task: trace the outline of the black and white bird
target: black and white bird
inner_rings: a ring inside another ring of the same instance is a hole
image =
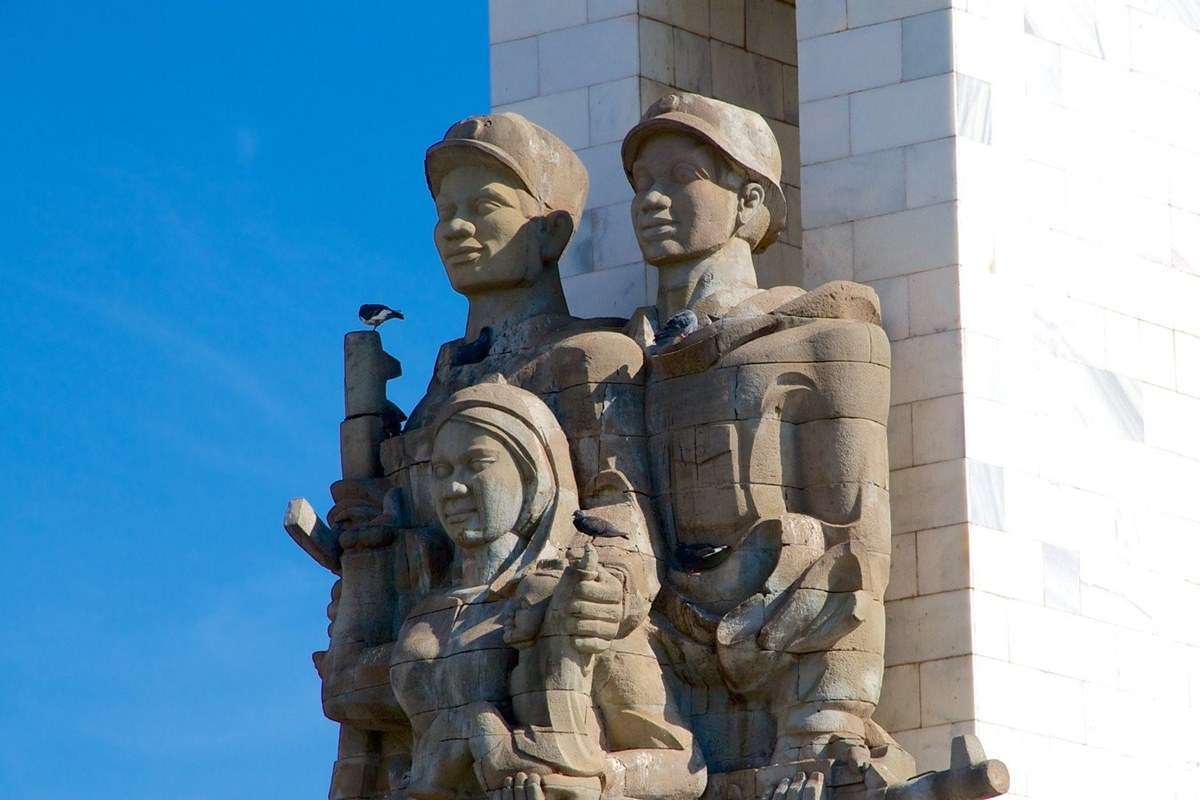
[[[685,309],[671,316],[655,333],[655,345],[661,346],[673,343],[696,331],[699,326],[698,317],[691,309]]]
[[[700,543],[696,544],[689,544],[679,543],[676,548],[675,556],[676,564],[688,573],[695,574],[716,568],[725,562],[732,554],[732,548],[728,545],[716,545]]]
[[[580,532],[593,537],[620,537],[624,535],[616,526],[601,517],[588,515],[583,510],[579,509],[574,511],[572,521],[575,528]]]
[[[363,324],[368,325],[375,329],[380,325],[389,320],[394,319],[404,319],[404,315],[401,311],[392,309],[385,305],[379,304],[364,304],[360,306],[358,314],[360,320]]]

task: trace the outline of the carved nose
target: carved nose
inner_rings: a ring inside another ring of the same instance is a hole
[[[450,497],[461,497],[469,494],[469,489],[465,484],[456,480],[449,483],[445,494]]]
[[[642,209],[649,212],[669,208],[671,204],[670,197],[657,190],[650,190],[644,197],[642,201]]]
[[[446,225],[444,233],[445,238],[451,240],[458,240],[467,238],[471,236],[475,233],[475,227],[469,222],[460,218],[453,218]]]

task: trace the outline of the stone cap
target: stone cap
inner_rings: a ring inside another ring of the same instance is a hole
[[[764,186],[770,220],[767,230],[754,251],[762,251],[775,241],[786,222],[786,199],[781,185],[782,161],[778,143],[766,120],[758,113],[742,107],[696,94],[681,92],[666,95],[650,106],[643,115],[642,120],[627,133],[622,146],[621,155],[626,174],[632,184],[632,167],[640,148],[648,136],[659,131],[683,133],[696,137],[718,149],[723,155]]]
[[[486,156],[498,161],[514,173],[526,190],[548,211],[565,211],[570,215],[578,229],[588,190],[588,177],[586,169],[574,151],[555,135],[515,113],[500,112],[469,117],[456,123],[448,129],[442,140],[427,149],[425,161],[427,183],[431,193],[436,197],[441,181],[450,170],[461,164],[465,151]]]

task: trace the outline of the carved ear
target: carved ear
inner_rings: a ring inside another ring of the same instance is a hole
[[[738,196],[737,226],[736,235],[750,243],[752,248],[756,248],[769,226],[770,214],[765,202],[766,192],[762,184],[752,180],[743,185]]]
[[[574,223],[570,215],[564,211],[553,211],[541,218],[540,233],[541,258],[543,262],[557,262],[569,242],[574,231]]]
[[[746,181],[739,193],[739,222],[743,224],[749,221],[764,207],[766,192],[762,185],[755,181]]]

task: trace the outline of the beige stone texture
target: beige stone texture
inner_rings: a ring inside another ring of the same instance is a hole
[[[917,776],[915,761],[879,723],[904,731],[967,720],[974,661],[963,651],[960,606],[968,602],[967,529],[955,503],[930,503],[898,515],[903,531],[893,539],[889,485],[902,479],[918,486],[928,470],[965,464],[933,431],[944,412],[938,396],[906,398],[900,437],[889,437],[892,356],[875,290],[840,279],[806,290],[784,283],[760,289],[754,255],[780,279],[801,262],[786,241],[789,160],[776,142],[796,127],[719,100],[669,90],[651,105],[620,147],[633,195],[630,219],[641,254],[657,273],[655,302],[628,319],[578,319],[568,315],[557,262],[585,217],[587,171],[565,143],[513,112],[464,119],[427,151],[426,174],[439,215],[433,235],[449,281],[469,301],[465,336],[442,347],[427,391],[408,419],[386,400],[386,384],[401,372],[373,333],[347,336],[341,479],[325,526],[305,500],[289,504],[284,527],[319,564],[338,574],[329,608],[329,648],[315,655],[325,714],[342,725],[329,796],[337,800],[394,800],[399,797],[489,800],[758,798],[972,800],[1003,792],[1008,774],[969,737],[954,739],[949,769]],[[703,86],[724,43],[707,39],[737,4],[747,45],[775,54],[764,74],[777,74],[796,53],[777,27],[792,12],[773,0],[731,4],[642,1],[641,35],[670,43],[660,79]],[[1047,568],[1067,569],[1070,557],[1047,554]],[[914,466],[891,475],[889,453]],[[787,256],[774,262],[762,257],[773,245]]]

